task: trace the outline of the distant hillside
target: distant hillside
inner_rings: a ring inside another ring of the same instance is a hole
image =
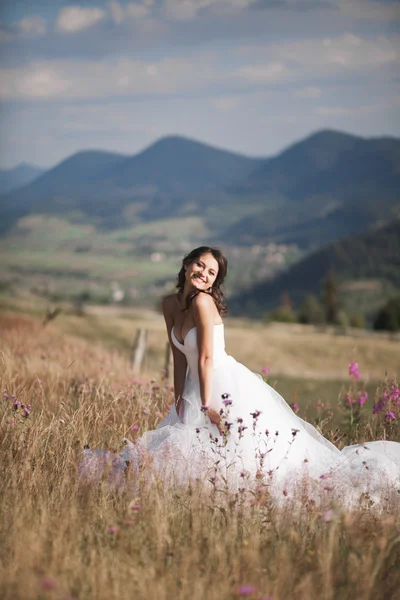
[[[29,213],[59,214],[80,213],[92,222],[107,228],[126,225],[128,220],[124,212],[129,207],[136,217],[141,213],[144,219],[160,218],[160,211],[164,211],[165,216],[170,216],[181,206],[196,200],[196,208],[192,208],[192,212],[199,213],[200,207],[208,194],[240,180],[261,163],[260,159],[252,159],[179,137],[169,137],[161,140],[140,153],[132,157],[97,151],[79,152],[47,172],[32,184],[0,199],[0,205],[9,226],[18,218]]]
[[[22,163],[11,169],[5,170],[0,170],[0,194],[4,194],[12,190],[23,186],[31,182],[44,172],[44,169],[28,164]]]
[[[200,217],[210,240],[231,245],[265,245],[271,241],[296,244],[304,250],[312,250],[347,236],[362,233],[400,217],[400,140],[389,138],[365,139],[335,131],[321,131],[295,144],[275,157],[268,159],[250,158],[177,136],[163,138],[133,157],[98,151],[78,152],[27,185],[0,197],[0,233],[6,234],[21,217],[34,214],[55,215],[76,223],[89,224],[104,230],[128,228],[147,221],[164,220],[189,216]]]
[[[355,136],[333,131],[321,131],[296,144],[258,167],[249,177],[233,190],[237,194],[242,195],[246,202],[259,201],[260,196],[264,198],[264,206],[256,213],[237,222],[226,233],[226,239],[233,238],[249,243],[260,242],[272,236],[275,241],[296,243],[303,247],[318,246],[345,236],[362,232],[380,222],[400,216],[400,140],[392,138],[363,139]]]
[[[232,298],[229,303],[230,310],[235,314],[246,314],[256,317],[260,317],[279,304],[281,296],[284,291],[288,293],[292,301],[298,306],[306,295],[313,293],[319,296],[320,284],[330,269],[334,270],[340,282],[378,280],[388,283],[390,287],[400,290],[400,221],[396,220],[385,227],[359,236],[347,238],[339,242],[333,243],[310,255],[273,280],[256,285],[251,289]]]

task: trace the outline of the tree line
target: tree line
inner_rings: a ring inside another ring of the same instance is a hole
[[[282,292],[280,305],[266,315],[265,320],[292,323],[296,322],[304,324],[326,324],[340,326],[346,326],[358,328],[366,328],[365,316],[357,311],[349,315],[344,311],[340,298],[340,286],[334,270],[330,270],[321,282],[320,296],[311,293],[305,297],[297,312],[293,307],[291,299],[287,291]],[[376,315],[372,325],[375,330],[400,331],[400,296],[388,300]]]

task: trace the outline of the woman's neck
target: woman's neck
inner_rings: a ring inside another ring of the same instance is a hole
[[[178,295],[181,299],[180,301],[181,303],[181,307],[184,308],[186,304],[187,297],[191,294],[196,291],[199,291],[193,286],[192,286],[186,282],[183,289],[182,293]]]

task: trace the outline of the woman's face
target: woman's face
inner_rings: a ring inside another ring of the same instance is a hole
[[[192,286],[197,289],[204,291],[210,289],[217,278],[219,266],[217,261],[211,253],[206,253],[195,259],[185,267],[185,273],[186,281]]]

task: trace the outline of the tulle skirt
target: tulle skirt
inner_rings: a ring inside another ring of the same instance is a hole
[[[255,486],[265,486],[278,496],[291,493],[306,482],[314,495],[333,493],[350,505],[357,503],[361,495],[368,495],[376,501],[386,494],[395,494],[400,488],[400,443],[385,441],[370,442],[363,445],[348,446],[341,451],[319,433],[317,429],[296,415],[281,396],[258,375],[252,372],[232,357],[228,356],[213,372],[212,407],[222,411],[222,434],[201,409],[199,380],[187,377],[179,416],[173,405],[162,423],[155,430],[146,432],[135,444],[126,439],[120,455],[116,456],[103,451],[84,450],[81,473],[84,478],[99,479],[107,469],[110,485],[122,485],[127,468],[138,474],[142,465],[166,483],[183,484],[191,480],[202,481],[214,486],[223,485],[232,490]]]

